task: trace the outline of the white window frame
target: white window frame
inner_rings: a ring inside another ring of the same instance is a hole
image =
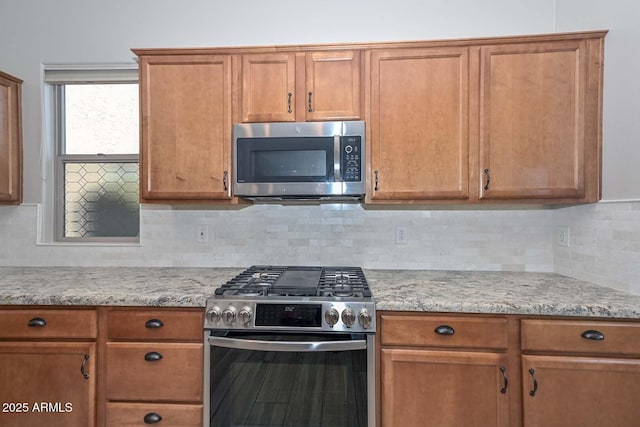
[[[94,84],[139,83],[137,64],[112,64],[108,65],[83,65],[79,66],[69,65],[45,66],[44,71],[44,83],[50,88],[51,100],[52,135],[53,145],[52,155],[54,164],[53,171],[53,242],[72,243],[140,243],[140,233],[135,237],[64,237],[64,201],[65,197],[64,180],[64,163],[69,162],[94,162],[98,163],[113,162],[132,162],[139,163],[139,154],[118,154],[108,155],[96,153],[92,155],[64,154],[65,135],[64,101],[64,85],[73,84]]]

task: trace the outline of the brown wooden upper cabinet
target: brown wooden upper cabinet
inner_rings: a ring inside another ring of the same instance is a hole
[[[439,199],[462,200],[469,198],[468,170],[469,156],[469,49],[464,47],[394,49],[375,51],[371,54],[371,113],[369,142],[371,156],[370,201]]]
[[[555,199],[593,201],[599,200],[599,137],[601,81],[601,39],[577,39],[487,46],[481,48],[480,111],[480,133],[479,150],[481,179],[480,198],[484,200],[499,199]]]
[[[361,63],[361,55],[359,50],[337,50],[331,51],[257,53],[241,55],[241,96],[240,121],[245,122],[282,122],[336,120],[354,120],[362,118]]]
[[[140,161],[141,200],[145,202],[164,201],[231,201],[230,185],[231,179],[231,90],[232,86],[231,67],[231,56],[206,54],[183,55],[178,53],[162,52],[156,54],[142,50],[134,50],[140,57],[141,144]]]
[[[22,135],[21,112],[21,90],[22,80],[7,74],[0,72],[0,204],[20,204],[22,200]]]
[[[370,109],[368,143],[371,151],[366,203],[572,203],[595,202],[601,198],[602,57],[605,32],[594,32],[435,43],[415,43],[413,49],[405,49],[406,44],[399,43],[388,49],[372,49],[370,56]]]

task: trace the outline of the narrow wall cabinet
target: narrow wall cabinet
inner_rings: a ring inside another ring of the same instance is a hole
[[[479,170],[481,178],[480,200],[511,199],[566,199],[595,201],[599,199],[599,147],[600,100],[602,85],[602,39],[563,40],[536,42],[513,44],[498,44],[481,48]]]
[[[370,200],[374,202],[395,200],[402,201],[438,199],[455,200],[467,200],[469,196],[469,51],[467,47],[375,50],[371,55],[371,113],[369,142],[371,150]]]
[[[22,203],[23,183],[23,175],[21,104],[21,92],[22,80],[0,71],[0,204],[18,204]]]
[[[230,55],[184,55],[162,51],[135,50],[140,58],[140,98],[141,132],[140,168],[141,202],[231,201],[231,59]]]

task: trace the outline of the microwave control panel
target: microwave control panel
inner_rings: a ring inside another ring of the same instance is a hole
[[[361,181],[362,150],[361,143],[361,136],[345,136],[341,138],[341,150],[342,156],[341,160],[342,180],[346,182],[357,182]]]

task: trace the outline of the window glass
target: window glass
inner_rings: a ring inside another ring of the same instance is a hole
[[[124,154],[139,153],[139,134],[138,84],[67,84],[65,88],[65,127],[64,154]]]

